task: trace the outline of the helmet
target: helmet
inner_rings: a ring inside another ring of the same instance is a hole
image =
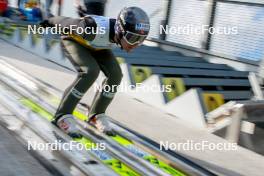
[[[6,0],[0,0],[0,13],[3,13],[7,10],[8,6],[8,1]]]
[[[116,35],[117,33],[118,42],[120,45],[120,41],[123,37],[125,39],[127,43],[131,45],[138,44],[142,43],[145,40],[149,33],[150,29],[150,24],[149,19],[147,15],[141,8],[135,7],[129,7],[121,10],[116,21],[115,29]]]
[[[39,4],[39,0],[20,0],[19,3],[19,9],[23,10],[27,8],[33,8],[38,6]]]
[[[23,0],[21,1],[20,2],[20,10],[24,16],[25,16],[27,21],[31,21],[33,22],[40,21],[42,19],[42,15],[41,11],[39,7],[39,1],[37,0]]]

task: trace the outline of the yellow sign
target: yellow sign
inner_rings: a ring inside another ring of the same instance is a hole
[[[207,112],[209,112],[219,107],[225,103],[224,98],[225,97],[221,94],[215,93],[204,93],[203,96],[205,107],[206,105]]]
[[[167,102],[171,101],[172,100],[186,91],[186,86],[185,88],[184,81],[180,78],[162,78],[162,83],[165,87],[166,85],[165,97]]]
[[[136,66],[132,66],[130,72],[131,70],[131,74],[133,81],[132,79],[132,83],[134,80],[134,83],[141,83],[149,77],[151,76],[152,72],[150,68],[148,67],[142,67]]]

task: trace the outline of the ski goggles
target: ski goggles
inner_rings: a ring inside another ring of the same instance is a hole
[[[125,35],[123,37],[128,44],[133,45],[143,43],[144,40],[146,39],[147,35],[142,35],[134,33],[127,31]]]

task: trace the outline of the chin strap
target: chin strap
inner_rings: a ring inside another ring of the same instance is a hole
[[[123,48],[121,44],[118,44],[119,47],[120,45],[120,49],[123,50]]]
[[[123,50],[123,46],[121,44],[121,38],[119,38],[118,41],[118,45],[119,45],[121,50]]]
[[[119,47],[120,45],[121,50],[123,50],[123,48],[121,44],[121,40],[123,36],[122,29],[119,23],[117,22],[116,21],[115,27],[116,41],[118,43],[116,43]]]
[[[119,37],[116,37],[116,42],[115,40],[116,45],[120,47],[121,50],[123,50],[123,48],[121,44],[121,39],[120,41]]]
[[[123,48],[121,44],[121,40],[123,36],[121,33],[116,33],[116,43],[119,47],[120,45],[121,50],[123,50]]]

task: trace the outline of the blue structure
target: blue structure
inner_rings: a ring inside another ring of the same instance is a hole
[[[31,21],[36,22],[42,20],[42,16],[41,9],[39,7],[40,2],[37,0],[21,0],[19,3],[19,9],[24,16],[25,16],[27,21]]]

